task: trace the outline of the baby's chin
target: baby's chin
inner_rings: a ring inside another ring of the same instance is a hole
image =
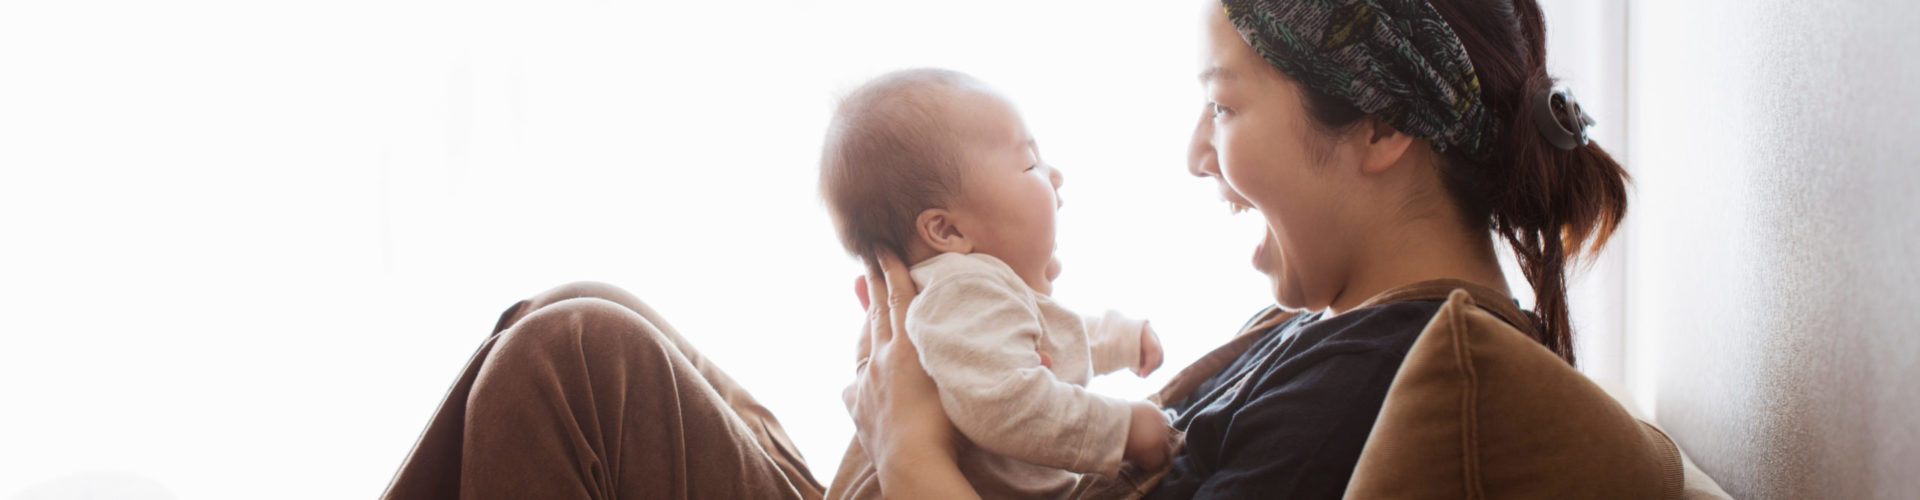
[[[1035,291],[1043,295],[1051,296],[1053,283],[1061,273],[1061,265],[1057,258],[1052,258],[1038,276],[1040,280],[1035,280],[1035,276],[1030,271],[1024,272],[1016,270],[1016,274]]]

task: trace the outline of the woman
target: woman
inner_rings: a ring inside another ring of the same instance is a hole
[[[1538,296],[1532,325],[1519,325],[1571,364],[1573,360],[1564,285],[1564,265],[1583,249],[1598,250],[1625,214],[1625,173],[1604,151],[1584,139],[1587,120],[1566,95],[1553,93],[1545,71],[1543,15],[1534,0],[1470,0],[1311,2],[1228,0],[1207,2],[1201,79],[1209,101],[1192,139],[1188,171],[1218,183],[1227,202],[1262,212],[1269,230],[1253,264],[1270,277],[1278,304],[1307,311],[1257,334],[1253,344],[1179,400],[1166,400],[1187,436],[1186,448],[1148,498],[1238,496],[1337,498],[1343,493],[1399,362],[1440,303],[1420,301],[1368,306],[1369,299],[1392,290],[1445,281],[1501,297],[1508,294],[1489,231],[1510,242]],[[952,431],[944,422],[910,346],[891,334],[903,330],[898,311],[912,299],[912,284],[894,259],[881,257],[885,275],[867,285],[887,294],[870,324],[871,364],[846,395],[865,449],[879,465],[885,491],[906,498],[970,497],[964,481],[952,472]]]
[[[1209,100],[1192,137],[1189,172],[1217,183],[1229,204],[1262,212],[1269,229],[1253,264],[1271,279],[1276,303],[1305,313],[1263,312],[1241,337],[1178,376],[1166,402],[1187,443],[1149,497],[1232,496],[1339,497],[1407,348],[1440,304],[1434,300],[1369,303],[1382,293],[1439,283],[1489,296],[1508,295],[1491,236],[1498,235],[1512,245],[1535,290],[1537,315],[1517,326],[1572,363],[1563,278],[1565,266],[1579,251],[1599,248],[1625,213],[1624,172],[1597,146],[1584,141],[1587,121],[1567,95],[1548,92],[1542,13],[1534,0],[1352,0],[1341,2],[1206,0],[1202,80]],[[770,414],[640,301],[610,286],[583,284],[558,288],[510,308],[452,390],[387,491],[387,497],[615,497],[816,498],[825,493]],[[903,498],[975,497],[954,464],[955,436],[911,345],[899,336],[914,287],[897,258],[879,254],[859,293],[871,298],[858,379],[844,394],[859,431],[853,453],[872,457],[888,495]]]

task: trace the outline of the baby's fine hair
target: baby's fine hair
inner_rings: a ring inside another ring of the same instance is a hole
[[[953,113],[950,96],[956,91],[979,91],[986,87],[970,75],[950,70],[925,68],[894,71],[866,82],[841,100],[828,127],[820,166],[820,190],[843,246],[854,257],[869,258],[879,251],[890,251],[904,260],[916,233],[915,220],[926,209],[943,207],[960,188],[962,151],[949,120]]]

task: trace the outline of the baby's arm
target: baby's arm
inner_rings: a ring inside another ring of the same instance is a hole
[[[1133,403],[1092,393],[1055,377],[1043,363],[1036,349],[1041,337],[1040,318],[1016,290],[989,274],[972,274],[947,277],[928,284],[908,312],[907,331],[917,347],[926,370],[938,386],[943,407],[958,430],[978,446],[993,453],[1044,466],[1080,472],[1114,473],[1127,454],[1130,423],[1136,419]]]
[[[1151,373],[1161,365],[1162,351],[1158,337],[1145,320],[1127,318],[1114,311],[1109,311],[1102,316],[1087,316],[1083,318],[1088,335],[1093,367],[1096,374],[1105,374],[1126,368],[1143,377]]]

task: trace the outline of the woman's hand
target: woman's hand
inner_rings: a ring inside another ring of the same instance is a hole
[[[883,492],[892,498],[979,498],[960,473],[956,461],[957,433],[941,408],[935,383],[924,371],[915,349],[905,333],[906,309],[918,292],[906,268],[896,256],[881,252],[862,285],[855,285],[868,312],[859,350],[862,356],[855,381],[842,394],[856,427],[858,441],[877,467]]]

